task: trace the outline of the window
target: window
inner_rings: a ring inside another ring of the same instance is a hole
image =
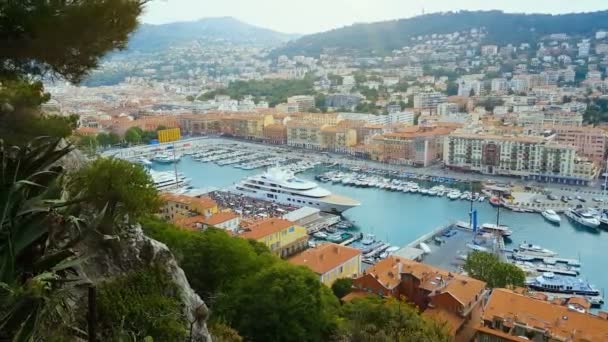
[[[344,268],[343,270],[343,268],[345,267],[341,266],[340,265],[339,272],[340,274],[343,273]]]

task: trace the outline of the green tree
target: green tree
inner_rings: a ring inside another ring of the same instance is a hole
[[[331,287],[332,291],[337,298],[342,298],[346,295],[350,293],[352,290],[352,286],[353,282],[351,278],[341,278],[339,279],[338,279],[333,283]]]
[[[340,314],[342,318],[341,334],[346,340],[354,342],[365,341],[394,342],[425,342],[429,341],[438,342],[450,342],[451,338],[444,327],[440,324],[422,317],[415,308],[404,302],[394,299],[383,299],[376,296],[372,296],[365,298],[357,298],[347,303],[343,306]]]
[[[255,341],[319,341],[328,340],[336,328],[336,317],[338,302],[329,289],[319,282],[318,277],[307,268],[294,266],[286,262],[282,261],[245,279],[231,291],[225,294],[216,308],[218,315],[222,316],[246,338]]]
[[[489,287],[496,288],[514,286],[525,286],[525,275],[524,271],[514,265],[500,261],[500,260],[496,255],[486,252],[474,251],[468,255],[468,256],[464,266],[465,271],[472,277],[486,282]]]
[[[210,304],[218,292],[234,285],[240,280],[253,274],[262,268],[276,262],[277,258],[271,255],[266,247],[258,243],[231,237],[225,231],[214,229],[209,229],[202,233],[185,231],[169,224],[152,218],[148,218],[141,222],[147,234],[151,237],[168,245],[178,259],[187,276],[192,287]]]
[[[108,134],[109,140],[110,145],[112,146],[117,144],[120,143],[120,138],[118,135],[118,134],[112,132]]]
[[[0,123],[1,131],[11,132],[18,128],[26,131],[31,128],[23,119],[27,116],[35,116],[39,114],[39,106],[51,97],[44,92],[44,88],[40,78],[54,76],[78,83],[86,76],[88,71],[96,67],[100,58],[112,50],[125,48],[129,35],[137,25],[137,17],[142,11],[145,0],[45,1],[24,0],[22,1],[0,1],[0,24],[3,42],[0,47]]]
[[[98,143],[97,137],[87,135],[85,136],[79,137],[78,141],[77,142],[77,146],[82,150],[86,152],[88,153],[86,154],[92,155],[97,151]]]
[[[132,144],[137,144],[141,143],[142,139],[143,131],[138,127],[130,127],[125,133],[124,138],[127,143]]]
[[[111,146],[111,143],[109,134],[105,133],[102,132],[102,133],[97,134],[96,138],[98,146],[105,147]]]
[[[140,166],[121,159],[107,158],[98,158],[70,177],[69,188],[71,193],[75,196],[81,196],[86,199],[87,203],[100,210],[105,208],[110,218],[121,218],[127,214],[131,220],[145,215],[152,214],[157,212],[161,203],[153,183],[148,173]]]

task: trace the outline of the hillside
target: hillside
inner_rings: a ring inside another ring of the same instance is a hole
[[[384,52],[403,47],[410,42],[411,37],[436,33],[448,33],[481,27],[486,27],[488,34],[485,42],[500,44],[530,42],[544,35],[554,33],[581,34],[587,34],[599,29],[608,28],[608,11],[557,15],[539,14],[512,14],[499,11],[462,11],[456,12],[436,13],[405,19],[364,24],[358,24],[317,34],[309,35],[293,41],[274,51],[275,55],[285,54],[290,55],[318,55],[325,49],[356,50],[363,52]]]
[[[209,40],[223,40],[235,43],[242,43],[264,45],[276,45],[298,37],[297,35],[282,33],[248,24],[231,17],[218,17],[201,19],[196,21],[178,22],[159,25],[144,24],[131,36],[129,44],[129,50],[142,51],[147,52],[166,48],[171,45],[177,45],[197,40],[202,41]]]

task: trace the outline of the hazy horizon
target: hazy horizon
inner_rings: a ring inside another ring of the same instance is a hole
[[[458,1],[432,0],[414,4],[409,4],[401,0],[310,0],[304,1],[282,0],[226,0],[210,4],[203,0],[153,0],[147,5],[142,19],[143,23],[160,24],[181,21],[188,21],[216,17],[233,17],[250,24],[286,33],[294,33],[307,34],[325,31],[362,22],[372,22],[412,17],[423,13],[463,10],[500,10],[512,13],[536,13],[559,14],[575,12],[587,12],[604,10],[608,8],[605,0],[589,0],[565,3],[561,1],[546,0],[534,1],[518,0],[491,2],[480,0],[464,0]]]

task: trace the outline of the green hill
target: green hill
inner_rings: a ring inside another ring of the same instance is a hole
[[[411,37],[436,33],[449,33],[466,30],[473,28],[485,27],[488,34],[485,39],[487,43],[503,44],[512,43],[533,42],[544,35],[554,33],[565,33],[574,35],[583,34],[590,34],[599,29],[608,28],[608,11],[602,11],[587,13],[577,13],[557,15],[541,14],[514,14],[497,11],[461,11],[429,14],[406,19],[387,21],[365,24],[357,24],[321,33],[305,36],[290,42],[274,51],[274,55],[318,55],[326,49],[333,49],[346,51],[353,50],[360,52],[385,52],[408,45],[411,41]]]

